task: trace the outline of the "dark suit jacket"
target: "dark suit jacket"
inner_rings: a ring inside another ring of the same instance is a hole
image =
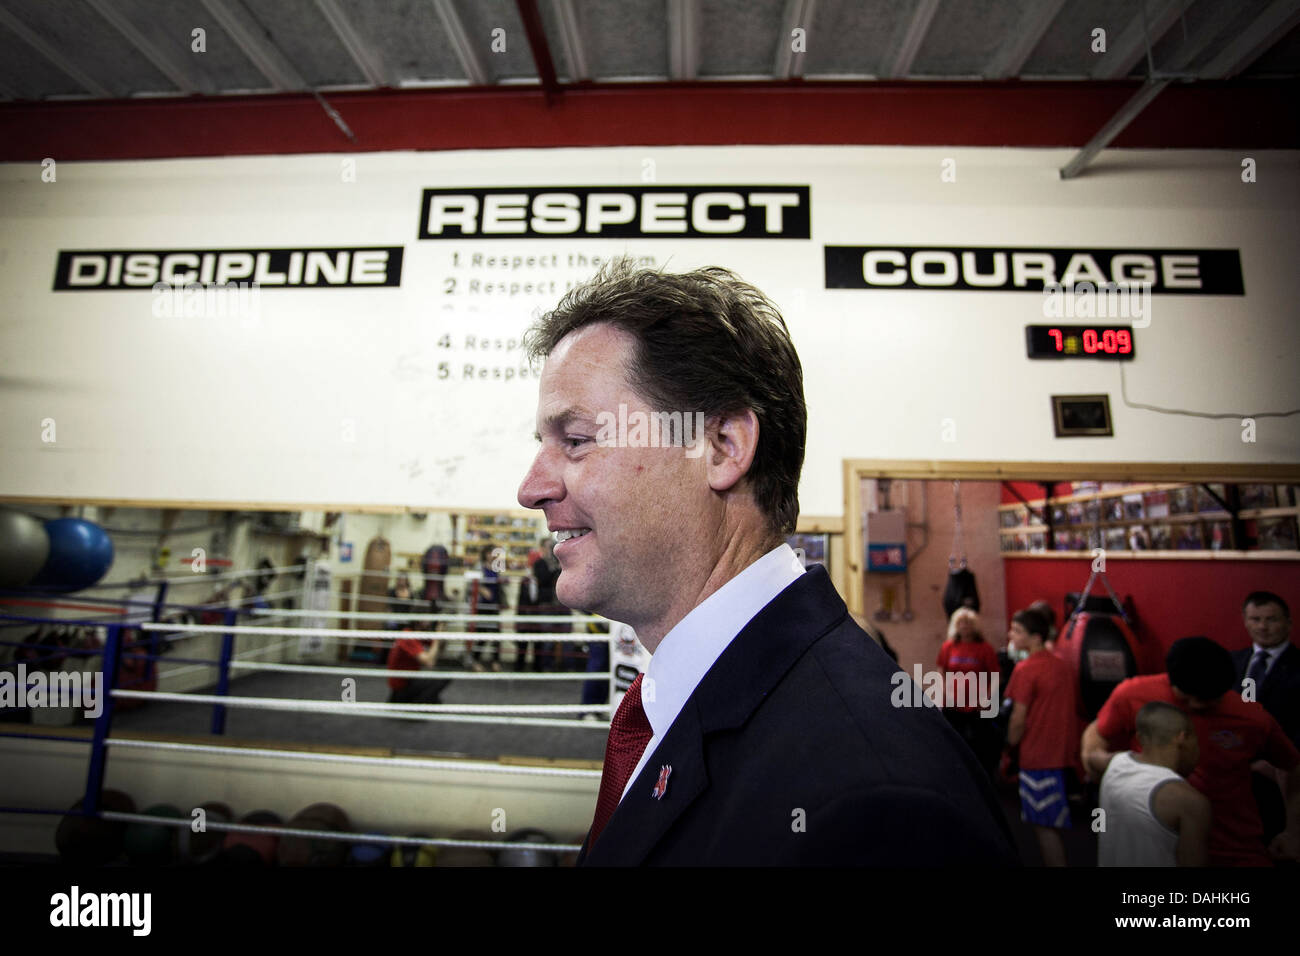
[[[871,866],[1014,865],[1017,860],[1003,812],[972,754],[936,708],[893,706],[895,664],[851,618],[824,569],[816,565],[774,599],[745,626],[702,679],[593,846],[584,845],[580,865],[860,865]],[[665,765],[672,767],[662,799],[651,795]],[[913,684],[905,683],[909,704]]]
[[[1300,647],[1289,643],[1270,669],[1261,686],[1256,689],[1256,699],[1275,718],[1294,745],[1300,748]],[[1237,669],[1238,682],[1243,681],[1255,652],[1253,646],[1233,652],[1232,656]]]

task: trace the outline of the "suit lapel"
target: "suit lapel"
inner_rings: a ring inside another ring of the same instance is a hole
[[[707,787],[709,782],[703,752],[703,738],[693,698],[688,701],[622,800],[594,845],[590,846],[585,862],[591,865],[641,865],[653,848],[679,817]],[[656,798],[653,793],[664,766],[670,768],[663,796]]]
[[[741,727],[808,647],[845,617],[846,609],[824,569],[816,565],[774,599],[747,623],[702,679],[610,819],[599,839],[578,860],[593,865],[641,865],[677,819],[710,785],[705,758],[705,737],[709,732]],[[664,766],[671,767],[665,794],[659,799],[651,794]]]
[[[1261,696],[1267,688],[1270,693],[1278,689],[1287,679],[1291,672],[1300,669],[1300,649],[1289,643],[1286,648],[1280,653],[1270,669],[1258,691]]]

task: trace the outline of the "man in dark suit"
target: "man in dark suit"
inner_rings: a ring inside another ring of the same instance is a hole
[[[1232,656],[1244,698],[1258,701],[1276,719],[1291,742],[1300,749],[1300,649],[1290,642],[1291,621],[1287,604],[1280,596],[1268,591],[1256,591],[1248,595],[1243,603],[1243,621],[1253,646],[1233,652]],[[1286,818],[1284,798],[1275,776],[1267,767],[1259,767],[1252,774],[1252,787],[1264,826],[1266,839],[1270,839],[1284,827]]]
[[[518,492],[521,505],[545,511],[561,569],[556,594],[562,603],[629,624],[652,656],[646,672],[632,684],[612,722],[596,814],[579,862],[594,865],[1010,865],[1016,861],[1008,827],[985,776],[956,733],[850,616],[822,567],[805,572],[785,539],[795,528],[807,422],[800,363],[782,317],[758,290],[716,267],[679,276],[640,269],[622,260],[570,293],[528,333],[529,358],[544,358],[537,417],[539,450]]]
[[[1293,744],[1300,748],[1300,649],[1290,642],[1291,621],[1287,604],[1280,596],[1267,591],[1257,591],[1248,595],[1243,604],[1243,620],[1253,646],[1233,652],[1232,656],[1244,694],[1249,691],[1279,723]]]

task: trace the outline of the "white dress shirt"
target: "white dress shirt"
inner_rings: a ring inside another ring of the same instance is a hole
[[[743,627],[780,593],[805,572],[794,551],[788,544],[782,543],[747,567],[691,611],[664,637],[652,657],[642,680],[642,703],[653,733],[623,792],[625,796],[662,740],[698,684]]]

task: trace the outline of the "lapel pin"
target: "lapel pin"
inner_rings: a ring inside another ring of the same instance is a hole
[[[668,780],[672,770],[671,765],[662,765],[660,771],[658,779],[652,791],[652,797],[657,800],[661,800],[664,796],[666,792]]]

